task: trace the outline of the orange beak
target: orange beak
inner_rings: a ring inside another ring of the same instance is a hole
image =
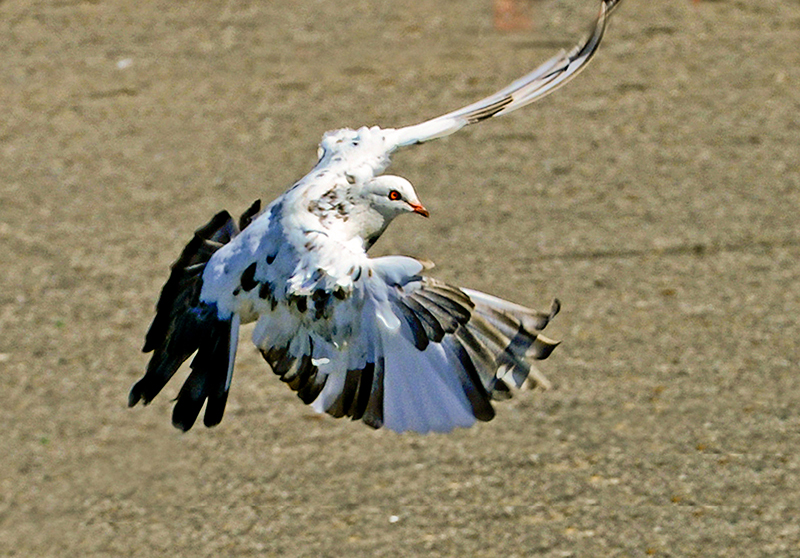
[[[429,212],[425,207],[420,204],[416,204],[410,203],[412,204],[408,204],[412,207],[414,213],[416,213],[423,216],[424,217],[429,217]]]

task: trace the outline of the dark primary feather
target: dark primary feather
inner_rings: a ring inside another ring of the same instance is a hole
[[[238,225],[240,231],[244,230],[261,211],[261,200],[257,198],[251,205],[240,217]]]
[[[162,345],[168,336],[171,323],[176,315],[182,312],[183,308],[197,305],[202,284],[201,277],[206,264],[214,253],[238,233],[238,229],[227,211],[221,211],[214,216],[209,223],[196,230],[192,239],[186,246],[177,260],[172,264],[170,276],[162,289],[156,308],[156,315],[146,335],[143,352],[149,352]],[[183,304],[176,304],[179,300]]]
[[[359,401],[367,397],[366,405],[363,408],[363,415],[361,419],[364,423],[373,428],[380,428],[383,424],[384,377],[385,365],[384,357],[379,356],[372,367],[367,366],[366,370],[371,373],[371,382],[367,382],[362,384],[367,390],[363,397],[359,397]],[[366,381],[362,376],[362,382]]]
[[[437,343],[441,341],[445,333],[454,331],[457,325],[457,321],[450,330],[446,330],[433,313],[422,304],[411,297],[407,297],[393,301],[394,304],[403,307],[402,314],[411,313],[422,326],[424,333],[429,341]],[[424,347],[417,347],[419,349],[423,351]],[[409,324],[412,328],[416,324]]]
[[[365,423],[377,429],[383,422],[383,359],[379,358],[377,363],[368,361],[362,370],[347,370],[343,390],[326,412],[337,418],[348,416],[355,420],[363,419]],[[307,354],[298,357],[291,355],[288,347],[274,348],[260,352],[277,376],[292,389],[304,403],[309,404],[315,400],[325,386],[327,376],[322,376],[312,362],[311,356]]]
[[[187,431],[194,423],[203,405],[207,401],[204,422],[208,427],[218,424],[222,418],[228,394],[226,389],[231,341],[231,320],[219,320],[215,307],[202,303],[199,298],[202,287],[202,276],[206,265],[214,253],[239,233],[240,229],[226,210],[213,217],[210,222],[197,230],[172,267],[170,276],[163,288],[156,307],[156,315],[147,333],[143,352],[153,352],[144,377],[133,386],[129,395],[128,405],[133,406],[141,400],[146,405],[160,392],[182,364],[197,350],[196,355],[191,364],[192,371],[179,392],[173,412],[173,425]],[[261,207],[257,200],[240,218],[240,225],[247,226]]]
[[[133,386],[129,395],[129,407],[141,400],[147,404],[159,393],[183,362],[196,351],[206,336],[207,324],[214,320],[214,309],[200,304],[199,297],[202,287],[202,275],[205,265],[216,251],[239,232],[228,211],[222,211],[213,217],[209,223],[198,229],[177,260],[172,266],[170,276],[163,288],[156,309],[156,315],[147,333],[143,352],[153,352],[144,377]]]
[[[560,310],[560,302],[554,301],[549,313],[538,312],[484,295],[473,300],[467,292],[426,277],[421,277],[397,290],[398,297],[392,303],[418,350],[424,350],[428,343],[441,343],[452,358],[463,389],[472,407],[474,416],[480,420],[489,420],[495,415],[489,400],[510,397],[509,387],[504,379],[508,374],[517,388],[524,383],[532,371],[531,359],[546,359],[557,344],[539,333]],[[420,338],[425,335],[427,342]]]
[[[316,398],[324,387],[327,378],[319,374],[317,367],[313,365],[310,353],[296,358],[291,355],[288,347],[274,348],[265,351],[261,350],[261,354],[273,370],[292,390],[297,392],[299,397],[304,403],[309,404]]]
[[[402,301],[398,300],[392,300],[391,303],[396,315],[403,318],[413,338],[414,345],[417,350],[424,351],[427,347],[432,339],[437,333],[432,328],[426,329],[423,319],[412,308]],[[425,319],[433,319],[431,314],[427,313]],[[439,328],[442,334],[438,336],[440,340],[445,332]],[[429,337],[429,330],[432,335]]]
[[[206,342],[201,344],[191,364],[192,371],[179,392],[173,411],[172,424],[184,431],[188,431],[193,425],[203,405],[207,400],[203,423],[208,427],[218,424],[222,419],[228,395],[226,386],[231,335],[231,322],[215,320],[210,324],[205,337]]]
[[[495,412],[490,402],[490,396],[483,384],[478,370],[474,361],[470,356],[466,348],[453,336],[448,335],[443,339],[442,343],[448,353],[454,357],[454,369],[459,377],[462,388],[470,403],[474,417],[482,421],[488,421],[495,417]]]

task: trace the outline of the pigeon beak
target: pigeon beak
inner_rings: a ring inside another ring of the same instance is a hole
[[[429,212],[425,207],[418,203],[410,203],[411,209],[412,207],[413,212],[423,216],[424,217],[429,217]]]

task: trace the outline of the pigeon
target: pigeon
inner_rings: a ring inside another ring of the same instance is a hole
[[[236,220],[223,210],[196,232],[175,263],[158,299],[155,318],[147,332],[143,352],[153,352],[143,377],[131,387],[128,404],[150,403],[191,355],[191,369],[175,400],[171,422],[180,430],[190,430],[204,407],[203,423],[208,427],[221,423],[231,385],[240,325],[255,322],[251,339],[275,374],[317,412],[360,421],[374,428],[384,427],[397,432],[446,432],[495,417],[492,401],[505,399],[525,384],[549,385],[532,361],[546,359],[558,344],[541,333],[561,308],[558,299],[543,313],[478,291],[451,286],[426,274],[432,264],[406,256],[369,257],[367,252],[395,218],[402,214],[429,215],[410,182],[401,177],[384,174],[394,150],[452,134],[465,126],[508,113],[541,98],[567,82],[586,66],[600,44],[608,17],[620,0],[603,0],[590,36],[571,51],[561,53],[502,90],[471,105],[419,124],[401,128],[364,127],[327,132],[320,142],[317,166],[264,209],[258,200]]]

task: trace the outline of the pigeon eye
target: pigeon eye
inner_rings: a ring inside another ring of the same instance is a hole
[[[395,190],[391,190],[388,194],[388,198],[392,201],[398,201],[398,200],[402,199],[402,197],[399,191]]]

